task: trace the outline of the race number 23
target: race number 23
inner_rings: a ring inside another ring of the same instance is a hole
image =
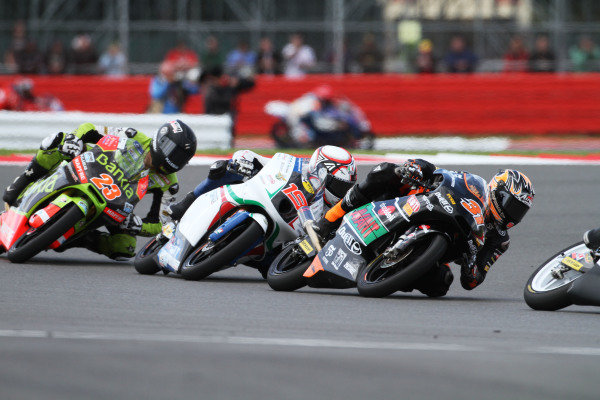
[[[114,184],[113,178],[109,174],[102,173],[99,177],[95,177],[90,180],[101,192],[104,197],[109,201],[113,200],[121,195],[121,191],[118,186]]]
[[[282,191],[292,202],[296,210],[304,206],[307,206],[307,201],[304,195],[298,188],[296,184],[292,184]]]

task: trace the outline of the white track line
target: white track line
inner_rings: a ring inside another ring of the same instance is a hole
[[[345,349],[382,350],[397,351],[431,351],[493,353],[564,355],[585,356],[600,356],[600,347],[551,347],[547,346],[515,347],[485,346],[479,345],[471,346],[447,343],[417,343],[358,341],[319,339],[250,337],[236,336],[204,336],[131,333],[104,333],[53,331],[37,330],[6,330],[0,330],[0,338],[57,339],[62,339],[96,341],[149,342],[200,344],[216,344],[276,346],[287,347],[299,347]]]

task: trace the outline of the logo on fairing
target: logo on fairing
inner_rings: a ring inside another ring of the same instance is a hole
[[[352,234],[346,231],[346,227],[344,226],[337,231],[337,234],[342,238],[345,245],[351,252],[357,255],[358,255],[362,254],[362,250],[360,244],[353,238]]]
[[[409,197],[407,201],[402,208],[409,218],[413,213],[418,212],[420,209],[420,205],[418,199],[413,195]]]
[[[452,214],[454,210],[453,208],[447,200],[438,192],[435,193],[435,194],[438,199],[439,203],[441,204],[445,211],[451,214]]]
[[[388,222],[392,222],[395,217],[395,215],[393,214],[396,210],[395,206],[382,204],[379,210],[378,211],[378,215],[382,216],[383,215],[386,217]]]
[[[337,270],[339,269],[342,263],[345,259],[347,256],[347,255],[342,249],[338,249],[338,251],[332,263],[332,266]]]

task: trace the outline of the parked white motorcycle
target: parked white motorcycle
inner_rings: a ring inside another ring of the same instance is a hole
[[[304,160],[278,152],[255,176],[244,183],[223,186],[199,196],[186,212],[174,230],[174,224],[166,224],[162,234],[148,242],[137,255],[134,263],[137,271],[143,274],[153,274],[159,271],[177,273],[190,280],[202,279],[215,272],[239,264],[260,262],[272,250],[304,233],[303,226],[305,222],[322,213],[323,200],[316,201],[310,206],[307,200],[316,196],[322,200],[322,188],[316,188],[301,176]]]

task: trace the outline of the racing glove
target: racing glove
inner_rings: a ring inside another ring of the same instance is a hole
[[[84,144],[82,140],[73,134],[67,134],[64,139],[63,143],[57,149],[64,155],[71,158],[75,158],[76,157],[83,152]]]
[[[483,282],[485,278],[486,274],[486,270],[480,270],[475,264],[463,263],[461,266],[461,275],[460,280],[462,287],[466,290],[472,290]]]
[[[406,178],[417,181],[423,181],[424,175],[421,166],[414,161],[416,160],[408,159],[403,165],[399,167],[395,170],[396,174],[402,178]]]
[[[63,132],[57,132],[59,133],[52,134],[43,139],[40,145],[40,149],[44,151],[52,150],[54,149],[58,149],[62,142],[65,135]]]
[[[143,222],[141,218],[134,214],[129,214],[127,218],[118,226],[123,231],[129,233],[133,235],[138,235],[142,229]]]
[[[323,244],[332,239],[335,234],[335,232],[341,223],[341,219],[332,222],[325,218],[322,218],[321,220],[313,224],[313,228],[319,237],[320,240]]]

